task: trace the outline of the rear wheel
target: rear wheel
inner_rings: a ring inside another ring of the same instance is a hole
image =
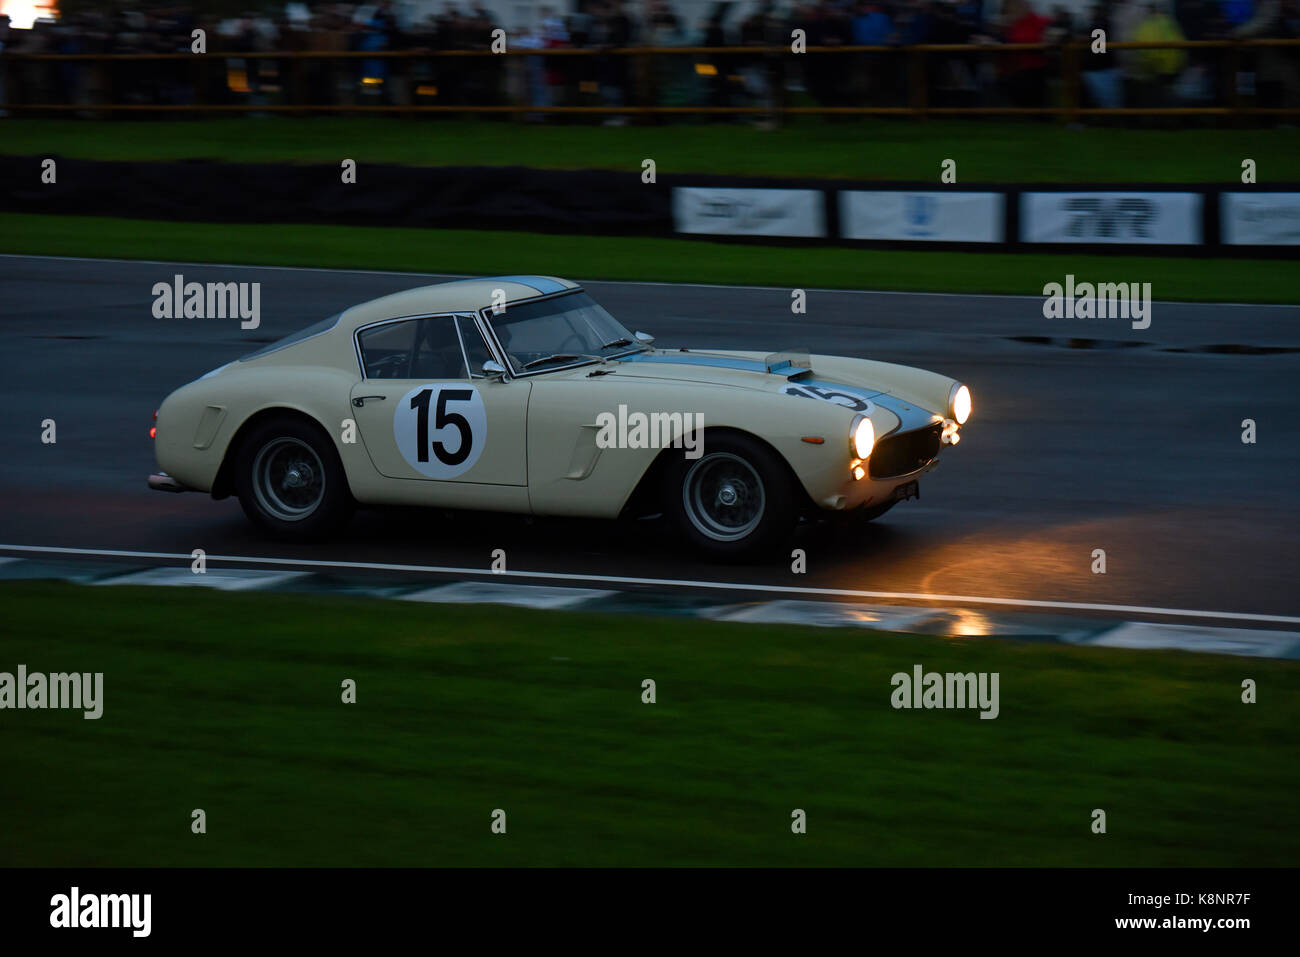
[[[323,429],[313,423],[292,416],[280,416],[256,426],[242,441],[236,458],[235,481],[240,502],[246,514],[255,524],[279,537],[290,539],[316,539],[336,531],[347,522],[353,506],[344,471],[333,444]]]
[[[703,443],[704,453],[698,459],[679,458],[667,472],[665,495],[667,507],[682,535],[701,551],[715,558],[738,560],[758,557],[787,540],[797,519],[793,479],[784,462],[762,444],[744,434],[725,434],[706,435]]]

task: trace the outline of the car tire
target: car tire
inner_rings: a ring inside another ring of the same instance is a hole
[[[341,529],[350,517],[354,507],[346,476],[336,449],[324,429],[312,422],[294,416],[277,416],[255,426],[241,441],[235,464],[235,486],[243,510],[254,524],[277,537],[290,540],[317,540]]]
[[[789,539],[798,516],[795,481],[785,462],[765,445],[740,433],[707,433],[702,443],[702,454],[693,460],[681,455],[665,473],[664,507],[681,535],[703,554],[716,559],[736,561],[759,559]]]

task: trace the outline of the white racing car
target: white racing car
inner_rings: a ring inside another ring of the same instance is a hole
[[[604,518],[665,512],[691,543],[719,558],[747,557],[784,542],[800,515],[826,513],[871,520],[917,492],[918,476],[933,467],[943,446],[956,443],[972,408],[968,387],[931,371],[873,361],[820,355],[655,349],[651,335],[630,332],[573,282],[547,277],[518,276],[451,282],[414,289],[357,305],[205,375],[168,396],[155,416],[156,455],[161,471],[149,477],[155,490],[208,492],[217,500],[236,493],[248,517],[267,531],[294,538],[318,538],[337,531],[357,505],[411,505]]]

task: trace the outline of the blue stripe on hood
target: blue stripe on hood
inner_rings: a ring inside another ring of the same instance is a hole
[[[766,373],[768,370],[765,362],[727,357],[712,356],[693,354],[656,355],[645,353],[637,353],[622,357],[621,361],[696,365]]]
[[[875,403],[895,414],[900,420],[899,431],[907,431],[924,427],[932,423],[935,413],[913,405],[895,396],[879,391],[830,381],[814,379],[804,379],[796,385],[813,385],[831,391],[836,391],[858,396]]]

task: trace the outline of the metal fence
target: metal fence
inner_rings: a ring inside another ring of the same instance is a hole
[[[782,117],[804,115],[887,116],[1054,116],[1072,120],[1090,116],[1287,117],[1300,115],[1300,39],[1260,39],[1108,44],[1104,57],[1090,52],[1089,43],[810,47],[803,54],[772,46],[586,49],[343,51],[0,55],[0,109],[16,114],[335,113],[590,115],[622,118],[673,115],[751,116],[779,122]]]

